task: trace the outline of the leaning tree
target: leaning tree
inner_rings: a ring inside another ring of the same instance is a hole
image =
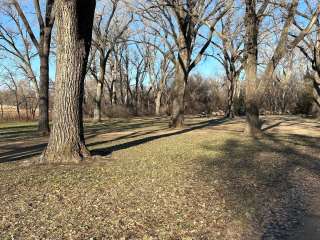
[[[84,82],[89,52],[91,44],[93,22],[96,0],[56,0],[56,7],[57,39],[57,67],[55,83],[55,95],[53,123],[48,145],[41,157],[41,161],[50,163],[55,162],[78,162],[91,155],[85,145],[83,129],[82,107],[84,91]]]

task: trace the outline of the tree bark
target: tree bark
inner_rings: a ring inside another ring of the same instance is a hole
[[[313,93],[314,98],[313,96],[314,101],[313,112],[314,116],[319,117],[320,117],[320,76],[319,72],[315,72],[313,80],[313,88],[314,86]],[[318,69],[320,70],[320,68],[318,65]]]
[[[155,114],[156,116],[160,116],[161,100],[162,96],[162,92],[159,90],[157,93],[155,101]]]
[[[234,118],[235,115],[234,110],[234,104],[235,88],[235,81],[237,80],[236,78],[232,78],[230,82],[230,85],[228,91],[228,97],[227,106],[226,117],[229,118]]]
[[[101,120],[101,103],[102,97],[103,83],[99,81],[98,80],[96,87],[95,105],[94,112],[94,117],[93,121],[96,122],[100,122]]]
[[[257,67],[258,45],[259,20],[256,11],[256,0],[246,0],[246,14],[245,18],[246,38],[245,45],[247,57],[245,66],[246,84],[246,99],[245,103],[246,109],[247,124],[246,133],[249,135],[255,135],[261,133],[261,125],[259,117],[259,110],[258,99],[256,99],[257,95],[256,93],[258,84],[257,83]]]
[[[101,107],[103,91],[104,83],[105,79],[106,63],[105,59],[104,58],[104,52],[100,53],[100,64],[99,70],[100,68],[99,78],[97,82],[96,89],[95,104],[94,113],[94,117],[93,121],[96,122],[100,122],[101,120],[102,113],[101,112]]]
[[[16,110],[18,115],[18,119],[21,120],[20,109],[20,104],[19,99],[17,93],[17,89],[15,93],[16,106]]]
[[[1,116],[2,121],[4,118],[4,113],[3,106],[3,102],[0,102]]]
[[[49,59],[50,43],[51,35],[49,39],[47,38],[44,40],[43,47],[39,54],[40,56],[40,72],[39,93],[39,111],[38,130],[42,135],[46,135],[49,134],[50,130],[49,125]]]
[[[187,77],[184,73],[181,66],[178,64],[176,64],[175,80],[172,92],[172,114],[170,123],[170,127],[177,128],[182,128],[184,125],[184,109],[185,91],[186,87]]]
[[[84,89],[84,81],[89,50],[90,50],[95,4],[95,0],[89,0],[85,1],[79,0],[58,0],[56,4],[57,36],[57,64],[55,98],[52,130],[47,148],[43,153],[41,158],[41,162],[51,163],[72,162],[78,162],[91,155],[85,145],[83,129],[82,108]]]

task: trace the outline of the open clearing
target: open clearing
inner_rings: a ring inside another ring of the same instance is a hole
[[[27,163],[32,159],[37,158],[45,146],[47,139],[38,135],[35,123],[22,123],[0,124],[0,239],[182,239],[320,239],[320,179],[320,122],[316,120],[285,116],[267,117],[264,127],[266,136],[256,139],[245,137],[243,131],[245,123],[244,119],[238,118],[234,120],[218,119],[192,118],[187,119],[187,126],[181,130],[172,130],[167,127],[168,120],[164,118],[138,118],[129,120],[119,119],[107,120],[99,124],[86,123],[87,142],[94,155],[102,155],[96,161],[74,165],[31,165]]]

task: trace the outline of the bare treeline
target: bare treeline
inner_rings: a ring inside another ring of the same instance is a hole
[[[266,0],[224,1],[206,0],[150,0],[140,1],[118,0],[101,0],[96,3],[92,34],[92,42],[85,73],[83,110],[85,118],[89,118],[97,122],[106,117],[123,117],[143,115],[167,115],[171,117],[169,125],[173,127],[183,127],[184,114],[224,115],[230,117],[247,114],[249,134],[259,134],[261,125],[259,114],[319,114],[320,84],[319,5],[318,0],[297,0],[289,1]],[[52,114],[52,105],[58,90],[53,76],[61,70],[55,65],[58,27],[54,25],[57,12],[56,1],[29,0],[25,1],[11,0],[2,0],[0,10],[0,117],[4,121],[10,118],[25,119],[38,119],[41,133],[49,133],[49,118]]]

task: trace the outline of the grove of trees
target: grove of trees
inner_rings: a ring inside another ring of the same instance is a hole
[[[169,126],[173,128],[183,128],[185,114],[224,115],[229,118],[239,115],[246,115],[247,123],[246,135],[260,135],[262,122],[259,116],[263,114],[320,114],[320,5],[318,0],[116,0],[26,0],[0,0],[0,120],[9,120],[8,110],[15,112],[18,119],[37,119],[39,133],[50,134],[49,144],[41,158],[45,162],[78,162],[90,156],[85,144],[83,125],[84,117],[98,123],[105,117],[124,117],[145,115],[170,116]],[[49,123],[50,118],[52,122],[51,130]]]

